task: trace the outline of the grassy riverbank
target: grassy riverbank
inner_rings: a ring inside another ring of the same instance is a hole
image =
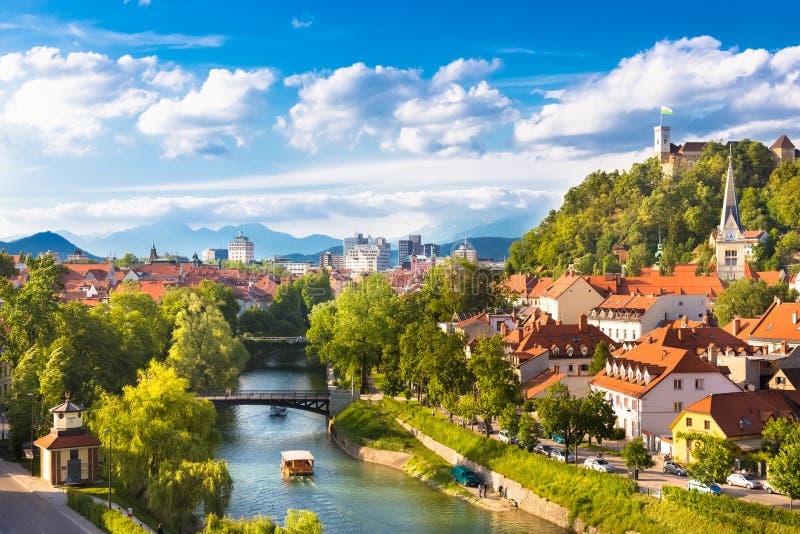
[[[520,483],[541,497],[548,499],[567,508],[572,515],[604,532],[612,533],[633,531],[645,534],[681,530],[701,533],[766,532],[796,532],[796,513],[771,513],[769,507],[749,503],[745,506],[738,505],[736,500],[726,497],[695,496],[686,499],[680,491],[665,491],[666,498],[662,500],[639,494],[633,481],[621,476],[614,476],[552,461],[541,456],[528,453],[516,447],[486,438],[452,423],[440,414],[431,415],[431,411],[413,402],[407,403],[387,399],[379,404],[358,403],[341,414],[337,420],[338,428],[371,447],[410,451],[416,456],[418,448],[427,449],[395,423],[395,417],[413,426],[437,441],[456,450],[470,459]],[[449,477],[449,466],[438,459],[438,472]]]
[[[469,500],[474,500],[473,495],[456,483],[450,474],[451,466],[440,457],[425,447],[411,434],[400,426],[395,419],[395,411],[387,409],[387,403],[357,402],[335,418],[336,430],[354,443],[378,449],[405,452],[412,455],[412,459],[402,468],[411,475],[435,486],[446,493]]]

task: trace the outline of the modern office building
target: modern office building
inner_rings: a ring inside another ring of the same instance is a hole
[[[248,264],[254,262],[254,243],[245,236],[241,230],[240,230],[237,236],[228,245],[228,259],[231,261],[239,261]]]

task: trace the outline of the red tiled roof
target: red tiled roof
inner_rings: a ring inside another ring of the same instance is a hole
[[[551,369],[548,369],[527,381],[521,386],[523,398],[528,399],[532,398],[539,394],[555,383],[567,376],[562,373],[557,373]]]
[[[728,393],[722,393],[709,395],[687,407],[684,411],[694,413],[710,415],[720,427],[727,437],[733,437],[760,434],[764,426],[769,420],[783,417],[797,420],[800,413],[800,391],[759,390]]]
[[[623,310],[635,310],[641,312],[647,311],[651,307],[658,301],[658,297],[654,296],[647,296],[635,294],[633,295],[625,295],[613,294],[595,308],[598,312],[602,309]]]
[[[704,325],[681,328],[679,324],[676,328],[672,322],[671,324],[654,329],[636,340],[639,344],[650,344],[684,349],[696,354],[706,352],[711,345],[723,350],[730,349],[737,353],[753,354],[757,350],[736,336],[721,328]]]
[[[645,384],[644,380],[639,382],[607,375],[605,370],[594,377],[590,383],[608,390],[623,393],[630,396],[641,398],[667,376],[672,373],[719,373],[718,369],[710,363],[693,355],[687,350],[651,344],[642,344],[625,353],[622,357],[613,357],[608,361],[624,364],[627,369],[628,364],[635,368],[639,366],[642,370],[647,369],[651,376],[649,383]]]
[[[790,342],[800,342],[800,303],[793,303],[783,302],[776,300],[772,304],[755,324],[747,333],[748,338],[761,339],[784,340]]]
[[[34,441],[34,445],[47,450],[61,449],[83,447],[91,447],[101,445],[100,440],[95,437],[88,434],[59,436],[53,432]]]
[[[535,322],[531,325],[526,324],[523,329],[510,332],[504,339],[515,353],[527,353],[532,356],[537,355],[544,349],[551,350],[551,358],[568,358],[568,348],[573,348],[573,357],[582,357],[582,346],[587,348],[587,356],[591,357],[597,343],[604,340],[612,351],[614,348],[615,342],[597,327],[593,325],[586,325],[586,329],[582,332],[579,325],[564,325],[552,323]],[[558,355],[552,352],[554,348],[558,348]]]
[[[770,149],[774,149],[778,148],[785,149],[794,149],[795,147],[788,137],[784,133],[771,145]]]

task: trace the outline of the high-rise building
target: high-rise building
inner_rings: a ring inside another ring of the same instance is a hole
[[[402,268],[408,269],[410,265],[410,256],[423,254],[423,247],[421,243],[421,235],[409,235],[407,240],[400,240],[398,244],[398,260]]]
[[[378,258],[380,251],[378,247],[374,245],[356,245],[348,251],[344,258],[345,264],[345,268],[349,269],[355,273],[372,272],[378,272]]]
[[[254,262],[254,243],[245,236],[241,230],[240,230],[237,236],[228,245],[228,259],[231,261],[239,261],[248,264]]]
[[[451,255],[454,257],[463,258],[472,263],[478,264],[478,253],[476,249],[464,238],[464,242],[453,248]]]
[[[320,268],[333,269],[339,269],[344,267],[344,256],[341,254],[334,254],[329,251],[327,251],[321,254],[320,253],[319,264]]]
[[[422,246],[422,254],[429,258],[434,257],[440,257],[440,245],[433,243],[427,243]]]
[[[379,251],[377,268],[378,272],[387,271],[391,266],[391,244],[383,237],[379,237],[375,239],[375,246],[377,246]]]
[[[343,239],[343,255],[346,256],[349,250],[353,248],[358,245],[368,245],[368,239],[363,237],[363,234],[357,232],[354,237],[347,237]]]
[[[228,259],[228,249],[207,249],[202,251],[202,262],[214,262]]]

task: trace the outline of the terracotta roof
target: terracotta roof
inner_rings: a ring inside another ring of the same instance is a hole
[[[629,295],[612,294],[603,302],[595,308],[597,311],[604,310],[628,310],[642,312],[646,311],[658,301],[658,297],[654,296],[647,296],[635,294]]]
[[[782,340],[790,342],[800,342],[800,303],[794,303],[782,302],[776,299],[756,323],[748,333],[748,338],[759,339]]]
[[[548,369],[527,381],[521,386],[523,397],[526,399],[532,398],[544,391],[549,387],[567,376],[562,373],[556,373],[552,369]]]
[[[785,134],[783,134],[771,145],[770,149],[774,149],[778,148],[785,149],[794,149],[795,147],[793,144]]]
[[[621,278],[618,293],[623,294],[633,294],[633,293],[658,295],[663,294],[686,294],[705,295],[714,299],[725,290],[719,278],[714,275],[695,275],[696,265],[692,264],[679,264],[675,266],[673,276],[662,276],[659,271],[648,268],[643,268],[639,277],[627,277]]]
[[[582,277],[579,276],[571,275],[566,274],[554,282],[544,289],[541,295],[550,298],[557,299]]]
[[[650,344],[683,349],[698,354],[706,352],[712,345],[722,350],[730,349],[737,353],[753,354],[758,350],[741,339],[722,328],[703,325],[699,326],[675,327],[671,324],[654,329],[636,340],[637,343]]]
[[[534,322],[534,324],[527,324],[523,329],[510,332],[503,340],[510,346],[515,353],[527,353],[532,357],[539,354],[543,349],[551,350],[550,359],[583,357],[582,348],[586,346],[587,356],[591,357],[597,343],[604,340],[612,351],[616,343],[596,326],[587,324],[585,330],[581,331],[579,325],[563,325],[550,322],[545,324]],[[569,356],[568,351],[571,347],[573,355]],[[555,353],[554,348],[558,348],[558,354]]]
[[[100,440],[95,437],[88,434],[59,436],[59,434],[51,433],[40,438],[34,442],[34,445],[47,450],[61,449],[83,447],[91,447],[101,445]]]
[[[687,407],[684,412],[710,415],[720,427],[727,437],[733,437],[760,434],[764,426],[769,420],[784,417],[797,420],[800,413],[800,391],[759,390],[728,393],[711,394]]]
[[[765,272],[756,272],[756,280],[760,280],[764,281],[768,285],[774,285],[784,280],[785,276],[783,271],[769,271]]]
[[[627,352],[621,357],[612,357],[609,362],[624,366],[626,370],[629,364],[633,369],[639,368],[643,373],[646,369],[651,376],[649,382],[633,380],[627,378],[608,376],[605,369],[590,381],[590,384],[638,398],[642,397],[671,373],[719,373],[718,369],[710,363],[693,355],[687,350],[652,344],[642,344]]]

